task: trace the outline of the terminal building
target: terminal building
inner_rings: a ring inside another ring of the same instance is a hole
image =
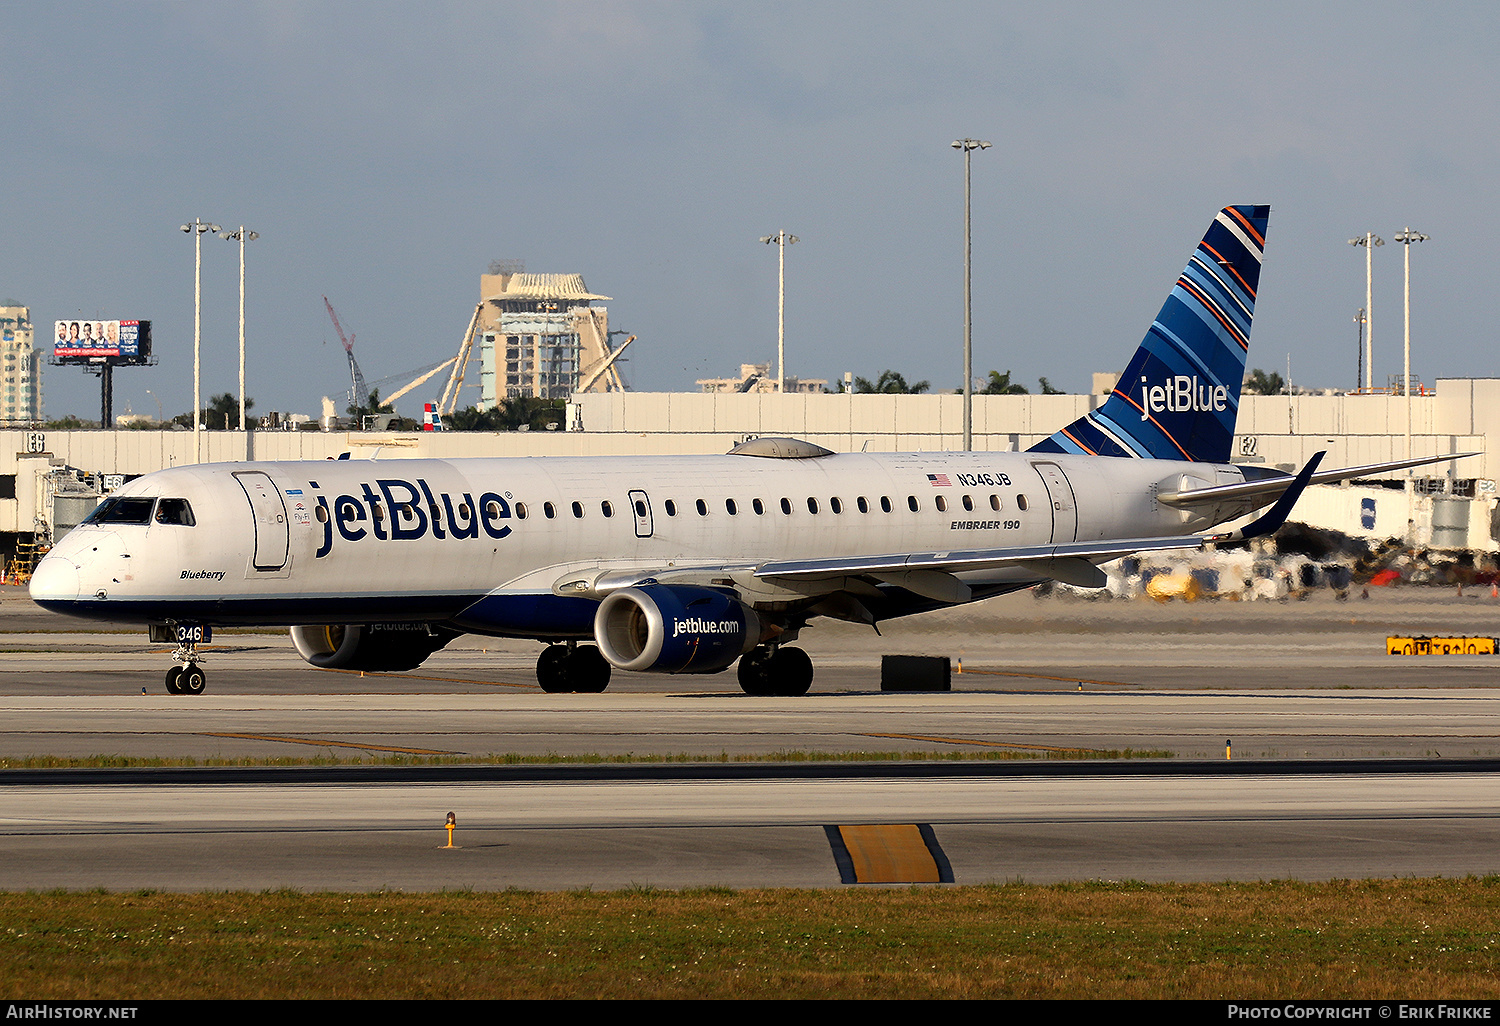
[[[34,331],[28,307],[13,299],[0,300],[0,427],[21,427],[33,425],[42,419],[41,379],[42,353],[35,349]]]

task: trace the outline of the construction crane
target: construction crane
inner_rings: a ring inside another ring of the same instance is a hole
[[[636,335],[630,335],[620,346],[584,369],[580,374],[580,383],[576,391],[583,392],[589,391],[600,377],[611,371],[613,380],[618,390],[623,390],[618,374],[613,365],[629,345],[636,340]]]
[[[327,297],[323,296],[325,306],[347,355],[351,376],[350,405],[360,409],[367,407],[369,400],[369,394],[364,377],[355,358],[353,348],[354,336],[350,335],[346,338],[336,314]]]

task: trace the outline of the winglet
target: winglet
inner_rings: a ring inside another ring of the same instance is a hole
[[[1271,534],[1280,528],[1312,478],[1327,451],[1319,451],[1313,456],[1278,500],[1265,514],[1238,530],[1220,535],[1207,536],[1204,540],[1219,543],[1246,540]]]

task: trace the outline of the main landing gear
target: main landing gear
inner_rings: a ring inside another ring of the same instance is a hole
[[[543,691],[551,693],[599,693],[605,690],[609,682],[612,668],[595,646],[579,646],[572,642],[565,644],[553,644],[544,649],[537,663],[537,678]]]
[[[754,649],[740,658],[737,677],[744,692],[751,695],[793,696],[807,694],[814,674],[811,658],[801,649],[763,646]]]
[[[166,674],[165,681],[166,690],[172,694],[201,695],[206,688],[206,674],[198,664],[200,657],[194,643],[183,643],[173,654],[173,658],[184,665],[170,667]]]

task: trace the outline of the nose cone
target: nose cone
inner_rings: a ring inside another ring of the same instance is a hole
[[[59,611],[66,611],[67,606],[77,601],[80,589],[80,577],[78,565],[56,554],[47,554],[35,569],[30,582],[30,597],[39,605]]]

